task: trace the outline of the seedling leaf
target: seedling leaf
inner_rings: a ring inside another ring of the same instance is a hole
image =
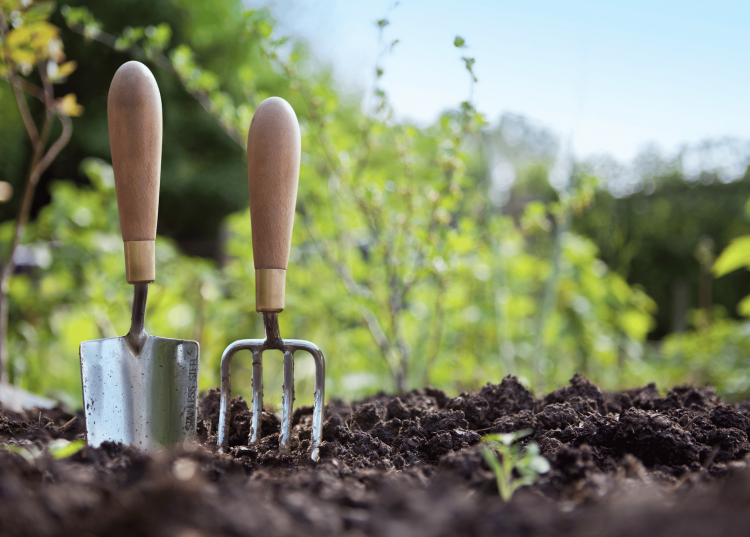
[[[539,446],[534,442],[530,442],[523,453],[516,441],[533,433],[530,428],[512,433],[492,434],[485,436],[483,442],[495,449],[482,446],[481,451],[486,462],[495,475],[500,496],[506,502],[510,500],[515,490],[521,486],[533,484],[541,474],[548,472],[550,468],[549,462],[540,453]],[[515,470],[519,477],[514,476]]]
[[[81,450],[85,444],[84,440],[77,440],[70,442],[63,439],[58,439],[51,442],[48,446],[47,451],[53,458],[59,460],[73,455]]]
[[[40,451],[35,445],[31,444],[27,446],[20,446],[12,444],[7,444],[3,445],[0,445],[0,449],[11,452],[17,454],[21,456],[28,462],[32,464],[35,460],[41,453]]]

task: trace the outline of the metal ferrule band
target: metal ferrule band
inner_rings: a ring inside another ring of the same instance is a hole
[[[283,311],[285,303],[285,283],[286,269],[256,269],[255,273],[256,279],[256,312],[275,313]]]
[[[144,283],[151,283],[155,281],[155,240],[140,240],[138,241],[124,241],[124,246],[126,273],[127,282],[131,284]]]

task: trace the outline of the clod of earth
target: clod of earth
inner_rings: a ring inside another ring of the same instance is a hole
[[[52,440],[82,438],[85,427],[82,418],[55,409],[25,416],[0,411],[0,443],[34,447],[35,459],[7,450],[0,451],[0,534],[5,535],[152,535],[157,536],[304,535],[386,536],[499,535],[743,535],[750,524],[750,443],[750,403],[727,405],[708,388],[678,387],[662,398],[654,386],[607,394],[585,378],[576,375],[569,385],[537,400],[512,377],[453,398],[434,388],[418,389],[398,398],[381,394],[353,404],[333,400],[327,407],[320,463],[312,464],[306,456],[310,440],[311,408],[297,408],[294,417],[294,440],[290,456],[278,453],[279,419],[269,412],[262,415],[262,440],[257,446],[246,446],[251,414],[240,396],[231,401],[228,454],[216,454],[219,396],[214,389],[201,399],[197,444],[181,451],[147,456],[123,446],[108,444],[96,449],[88,447],[58,461],[43,450]],[[499,499],[495,477],[484,462],[479,444],[483,434],[512,432],[532,428],[533,433],[520,442],[536,441],[552,468],[533,485],[519,489],[508,504]]]

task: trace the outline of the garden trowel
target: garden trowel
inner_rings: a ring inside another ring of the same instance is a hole
[[[249,131],[247,148],[252,238],[255,268],[256,310],[263,315],[266,339],[250,339],[235,341],[226,348],[221,359],[221,394],[219,414],[218,443],[221,450],[226,450],[229,441],[228,410],[231,394],[231,361],[236,352],[249,349],[252,354],[252,416],[248,444],[254,444],[261,439],[261,415],[263,406],[262,355],[265,350],[276,349],[283,352],[283,374],[282,415],[279,448],[286,455],[291,451],[294,391],[294,353],[301,350],[311,354],[315,363],[315,392],[309,455],[314,460],[318,459],[322,437],[325,367],[324,355],[316,345],[304,340],[282,339],[279,332],[278,315],[285,307],[285,281],[290,251],[298,185],[301,151],[301,139],[299,125],[293,109],[285,100],[272,96],[261,103],[254,114]]]
[[[80,348],[83,394],[88,443],[94,447],[108,441],[132,445],[144,451],[153,451],[191,439],[195,434],[198,384],[199,346],[197,342],[149,336],[144,329],[148,284],[155,281],[155,242],[159,193],[162,135],[162,111],[159,90],[153,75],[142,63],[132,61],[120,66],[114,77],[108,95],[108,126],[125,260],[127,282],[134,285],[134,297],[130,330],[126,336],[82,342]]]

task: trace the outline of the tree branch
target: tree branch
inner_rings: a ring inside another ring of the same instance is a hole
[[[3,10],[0,8],[0,33],[3,39],[5,59],[8,65],[8,77],[12,85],[20,114],[32,144],[32,146],[36,146],[39,141],[39,133],[31,115],[24,97],[22,84],[16,72],[16,68],[7,48],[7,37],[9,30]]]
[[[45,149],[40,138],[38,148],[35,148],[35,156],[28,178],[21,207],[19,211],[13,236],[0,277],[1,282],[9,277],[15,267],[14,258],[14,253],[19,243],[29,216],[35,190],[42,173],[47,169],[67,144],[72,134],[72,122],[68,116],[60,113],[51,113],[48,107],[48,113],[52,115],[46,122],[42,132],[45,142],[51,128],[52,118],[56,117],[62,122],[62,133],[49,149],[41,158],[36,157]]]

